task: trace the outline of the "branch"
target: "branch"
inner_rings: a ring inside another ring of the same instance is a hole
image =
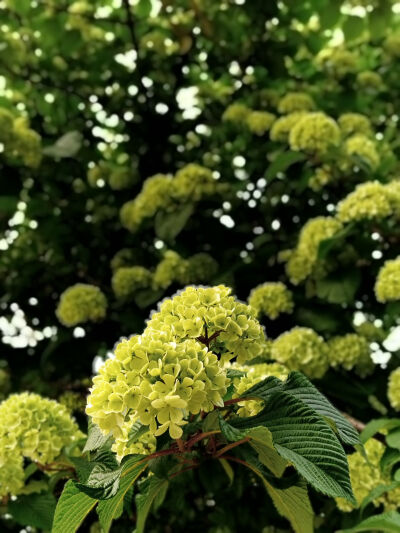
[[[126,22],[130,32],[132,43],[135,49],[136,49],[137,55],[139,54],[139,45],[138,41],[136,37],[135,29],[135,25],[132,13],[130,7],[130,5],[129,0],[122,0],[126,13],[126,18],[127,18]]]
[[[359,420],[344,412],[340,412],[360,434],[365,428],[366,424]],[[374,436],[375,439],[381,442],[386,445],[386,440],[384,435],[377,432]]]

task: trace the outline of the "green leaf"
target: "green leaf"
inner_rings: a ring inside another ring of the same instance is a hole
[[[389,433],[386,437],[386,441],[387,445],[393,448],[400,450],[400,428],[397,428],[393,430],[389,432]]]
[[[317,280],[316,285],[316,293],[319,298],[330,303],[338,304],[349,303],[353,301],[361,282],[361,275],[359,271],[355,269],[346,271],[341,270],[340,274],[336,274],[328,276],[326,278]]]
[[[156,302],[162,297],[164,293],[163,289],[158,290],[148,289],[144,289],[137,292],[134,297],[135,302],[138,307],[142,309],[148,307]]]
[[[66,484],[58,502],[55,512],[52,533],[75,533],[82,522],[87,515],[96,504],[97,500],[92,498],[80,491],[75,482],[70,479]]]
[[[219,429],[219,414],[217,410],[213,410],[215,411],[212,411],[208,414],[207,415],[203,421],[202,426],[202,430],[203,432],[207,432]]]
[[[41,492],[41,493],[18,496],[15,501],[10,501],[8,505],[8,511],[17,523],[24,526],[29,526],[47,531],[50,531],[52,527],[54,512],[56,508],[56,501],[52,493],[46,492]]]
[[[73,157],[77,154],[81,147],[83,139],[83,135],[77,131],[72,131],[65,134],[56,141],[54,145],[43,148],[43,154],[57,159],[60,158],[66,158]]]
[[[386,430],[395,428],[400,426],[400,419],[395,419],[381,418],[379,419],[374,419],[369,422],[365,427],[363,431],[361,432],[360,437],[361,442],[364,443],[367,441],[377,433],[382,430]]]
[[[232,420],[231,424],[240,429],[262,426],[267,427],[271,432],[275,448],[283,458],[291,462],[302,476],[319,491],[333,497],[343,497],[351,502],[355,502],[351,487],[346,455],[335,434],[325,419],[299,399],[286,392],[277,391],[268,398],[268,407],[256,416],[249,418]]]
[[[248,390],[243,397],[257,397],[266,400],[275,392],[279,390],[287,393],[299,400],[305,405],[311,408],[317,413],[327,419],[333,424],[341,439],[345,444],[355,445],[359,444],[360,440],[357,432],[347,419],[332,405],[304,375],[299,372],[291,372],[286,381],[283,382],[274,377],[270,377],[260,382]]]
[[[83,452],[94,451],[99,449],[103,447],[111,438],[109,435],[105,435],[101,432],[100,428],[96,425],[89,418],[88,431],[88,438],[83,450]]]
[[[349,223],[346,227],[336,233],[332,237],[322,240],[319,245],[318,250],[318,259],[325,259],[330,252],[337,249],[338,247],[343,246],[346,237],[353,233],[356,224]]]
[[[295,319],[297,324],[303,326],[312,328],[321,333],[333,333],[337,332],[341,325],[339,317],[337,317],[337,313],[333,313],[333,312],[324,308],[317,308],[319,307],[311,308],[300,307],[295,310]]]
[[[114,519],[119,517],[122,512],[124,499],[128,491],[134,484],[138,478],[147,467],[147,464],[138,464],[137,457],[128,459],[123,465],[123,469],[121,476],[120,485],[117,493],[111,499],[100,501],[97,510],[103,533],[108,533],[111,527],[112,522]]]
[[[230,483],[228,484],[232,485],[234,478],[234,472],[231,466],[227,460],[225,459],[218,459],[222,467],[228,478]]]
[[[341,6],[341,2],[332,0],[325,5],[319,10],[318,14],[321,27],[324,30],[333,28],[338,22],[341,16],[341,12],[340,10]]]
[[[393,468],[396,464],[400,462],[400,451],[397,449],[386,447],[380,461],[380,467],[384,476],[390,476]]]
[[[338,531],[337,533],[354,533],[363,532],[380,531],[392,533],[399,533],[400,529],[400,514],[395,511],[391,511],[378,515],[372,516],[364,520],[357,525],[351,528]]]
[[[246,372],[240,370],[234,369],[228,369],[226,374],[229,379],[238,378],[245,376],[246,376]]]
[[[150,510],[153,503],[160,491],[164,491],[168,486],[168,480],[164,479],[160,479],[154,476],[150,479],[146,488],[146,492],[137,494],[135,498],[136,503],[137,515],[137,519],[135,533],[143,533],[144,531],[145,523]]]
[[[135,8],[135,14],[140,18],[148,18],[151,12],[152,8],[152,4],[151,0],[139,0],[136,5]]]
[[[194,210],[194,206],[191,204],[185,204],[180,206],[171,212],[159,211],[155,218],[155,230],[157,237],[164,241],[169,242],[173,241],[178,234],[183,230]]]
[[[246,431],[242,431],[234,427],[230,424],[219,414],[219,423],[221,432],[228,442],[234,442],[238,441],[242,439],[246,436]]]
[[[361,35],[365,29],[365,19],[361,17],[355,16],[348,16],[344,22],[342,28],[346,41],[352,41],[356,39],[361,36]]]
[[[271,433],[266,427],[257,427],[248,431],[246,435],[250,438],[249,445],[257,452],[259,461],[278,477],[281,477],[288,464],[288,462],[278,454],[274,447]]]
[[[295,533],[313,533],[314,529],[313,525],[314,515],[309,498],[305,481],[299,481],[297,485],[281,489],[274,487],[264,479],[264,484],[278,512],[289,520]]]
[[[275,178],[278,173],[283,172],[293,164],[302,161],[306,159],[306,155],[300,152],[291,151],[287,151],[278,155],[275,159],[271,164],[268,169],[265,176],[267,179],[271,179]]]
[[[132,426],[129,432],[128,437],[129,439],[126,445],[126,446],[130,446],[130,445],[138,440],[141,436],[149,431],[149,426],[144,425],[142,424],[138,421],[136,421]]]
[[[116,462],[115,457],[111,452],[106,451],[97,455],[92,463],[85,468],[85,480],[81,483],[77,483],[77,487],[83,492],[92,498],[100,500],[108,499],[112,497],[117,493],[119,486],[119,482],[122,471],[122,467]]]

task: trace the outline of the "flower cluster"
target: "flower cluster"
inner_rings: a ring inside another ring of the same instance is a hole
[[[153,280],[153,284],[154,288],[161,288],[165,289],[175,281],[182,282],[185,276],[187,263],[179,254],[171,250],[167,250],[165,253],[163,258],[157,266],[154,273]]]
[[[90,185],[94,187],[98,186],[98,182],[105,182],[114,190],[122,190],[130,187],[137,181],[138,177],[137,172],[127,167],[114,165],[106,161],[100,161],[99,163],[88,170],[87,179]]]
[[[256,311],[257,316],[264,315],[273,320],[277,318],[282,313],[292,313],[294,304],[291,291],[282,282],[270,282],[261,285],[253,289],[250,294],[248,300],[249,305]]]
[[[262,363],[249,366],[241,366],[234,363],[231,367],[246,373],[246,376],[238,377],[233,379],[233,384],[235,391],[232,398],[241,398],[245,392],[258,383],[271,376],[273,376],[283,381],[287,378],[289,371],[285,366],[277,363]],[[237,413],[239,416],[246,417],[253,416],[259,413],[262,409],[264,404],[262,400],[248,400],[238,403],[239,409]]]
[[[287,142],[290,133],[292,129],[299,121],[303,117],[307,115],[307,112],[303,111],[297,111],[281,117],[276,120],[272,126],[270,133],[270,137],[272,141],[281,142]]]
[[[215,194],[224,188],[214,180],[211,170],[196,164],[188,164],[177,172],[174,177],[158,174],[146,180],[141,191],[134,200],[129,201],[122,206],[120,213],[121,222],[124,227],[133,232],[137,229],[144,220],[153,216],[161,209],[166,210],[172,209],[178,204],[183,204],[187,202],[196,202],[201,200],[205,197]]]
[[[373,71],[362,71],[357,76],[357,83],[359,86],[368,90],[373,90],[374,92],[380,90],[384,88],[384,83],[382,78],[380,74]]]
[[[73,412],[75,411],[84,412],[85,408],[86,402],[82,395],[78,392],[72,391],[66,391],[59,396],[58,401],[61,405],[65,406],[68,411]]]
[[[358,451],[348,456],[348,460],[351,484],[355,498],[358,501],[356,506],[347,501],[342,498],[337,498],[336,502],[339,509],[344,512],[350,512],[359,507],[364,499],[370,494],[372,490],[381,485],[389,485],[391,481],[389,476],[382,473],[380,467],[380,462],[385,450],[385,446],[377,440],[372,438],[365,443],[364,447],[367,459],[363,453]],[[372,504],[377,507],[383,505],[386,510],[394,510],[399,506],[400,490],[398,487],[373,499]]]
[[[388,386],[388,391],[387,393],[390,404],[396,411],[400,411],[400,366],[391,372],[389,379]]]
[[[386,261],[379,271],[375,285],[375,292],[377,300],[382,303],[395,300],[400,300],[400,257],[395,259]]]
[[[343,135],[347,137],[356,134],[360,134],[369,136],[372,132],[371,123],[368,117],[364,115],[357,113],[345,113],[340,115],[338,119],[338,124]]]
[[[313,154],[325,154],[330,147],[338,145],[341,139],[340,129],[334,120],[322,112],[313,112],[301,117],[291,129],[289,136],[289,141],[290,147],[294,150],[304,151]]]
[[[400,34],[390,34],[392,35],[388,35],[383,45],[384,48],[387,53],[394,58],[396,58],[400,57]]]
[[[293,251],[290,256],[286,266],[286,271],[290,281],[294,284],[298,284],[306,279],[312,272],[317,262],[319,245],[324,240],[330,238],[342,228],[341,222],[331,217],[318,217],[309,220],[301,230],[297,246]]]
[[[298,111],[310,111],[315,109],[315,105],[314,101],[311,96],[306,93],[300,92],[289,92],[279,100],[278,105],[278,109],[279,113],[283,114],[287,114]]]
[[[383,342],[387,336],[384,330],[380,327],[376,326],[373,322],[365,321],[359,325],[354,328],[358,334],[365,338],[368,342]]]
[[[325,341],[316,332],[309,328],[301,327],[296,327],[282,334],[273,342],[271,350],[271,358],[276,361],[284,365],[290,370],[294,370],[302,372],[312,379],[317,379],[322,378],[328,369],[329,365],[328,352]]]
[[[343,199],[338,205],[337,211],[339,219],[344,222],[356,221],[366,219],[383,218],[391,215],[392,211],[391,206],[388,199],[387,192],[384,185],[377,181],[363,183],[358,185],[355,190]]]
[[[380,161],[380,157],[378,152],[376,148],[375,142],[370,139],[365,135],[360,133],[352,136],[345,141],[345,150],[347,155],[359,158],[369,166],[372,170],[376,169],[379,165]]]
[[[269,131],[276,119],[275,115],[269,112],[265,111],[251,111],[247,116],[245,121],[248,128],[251,132],[259,136],[264,135],[268,131]]]
[[[4,496],[9,493],[17,494],[24,484],[23,459],[25,458],[45,464],[52,462],[58,457],[64,447],[83,437],[76,424],[71,417],[66,408],[55,401],[47,399],[32,393],[12,394],[0,404],[0,496]]]
[[[222,116],[223,121],[234,123],[232,124],[244,125],[248,116],[251,111],[248,107],[242,104],[238,103],[233,103],[227,107]]]
[[[164,301],[150,319],[143,334],[122,340],[115,348],[115,357],[106,361],[94,379],[86,411],[105,434],[111,432],[115,439],[115,448],[120,458],[129,451],[128,438],[130,430],[137,421],[149,427],[149,444],[154,443],[151,439],[169,431],[171,438],[181,438],[182,426],[187,423],[188,415],[211,411],[216,406],[221,406],[229,383],[226,373],[226,362],[236,357],[240,363],[260,355],[265,340],[264,333],[251,308],[230,296],[230,289],[222,285],[211,288],[187,287],[182,293]]]
[[[20,158],[27,167],[35,168],[39,166],[42,157],[41,142],[40,136],[33,130],[29,126],[27,119],[23,117],[15,118],[12,112],[4,108],[0,108],[0,141],[4,146],[4,151],[8,156]]]
[[[60,322],[65,326],[70,327],[90,321],[98,321],[104,319],[106,315],[107,303],[107,299],[101,290],[97,287],[92,285],[79,283],[66,289],[62,294],[56,312],[57,316]]]
[[[315,191],[320,191],[322,188],[333,180],[333,171],[331,165],[325,165],[316,168],[313,177],[312,175],[308,182],[308,186]]]
[[[121,300],[130,298],[140,289],[148,288],[151,284],[152,280],[152,274],[147,268],[140,266],[132,266],[128,267],[122,267],[117,269],[113,274],[111,282],[113,291],[116,297]]]
[[[354,369],[356,373],[361,377],[365,377],[373,372],[374,364],[371,358],[370,350],[368,341],[363,337],[355,333],[349,333],[349,334],[334,337],[328,341],[327,345],[330,365],[334,368],[339,366],[348,371]]]
[[[330,48],[321,51],[316,60],[327,73],[334,78],[341,79],[347,75],[356,72],[358,68],[358,57],[356,53],[342,48]]]

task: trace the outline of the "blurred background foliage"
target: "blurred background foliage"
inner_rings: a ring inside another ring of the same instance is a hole
[[[400,291],[398,272],[387,296],[375,298],[374,286],[381,267],[399,254],[399,156],[400,4],[387,0],[284,0],[280,1],[244,0],[111,0],[107,1],[3,0],[0,4],[0,134],[1,152],[0,231],[0,294],[2,345],[0,356],[0,394],[4,399],[10,392],[31,391],[59,400],[72,410],[85,432],[84,404],[91,376],[120,337],[139,332],[158,301],[188,284],[228,284],[243,301],[255,287],[266,282],[283,282],[290,290],[291,304],[278,310],[260,306],[260,314],[271,341],[296,326],[312,328],[332,353],[350,353],[348,358],[331,355],[315,383],[340,409],[364,422],[382,416],[393,416],[400,403],[386,398],[388,377],[399,364],[398,322]],[[222,475],[211,472],[200,480],[183,477],[185,499],[173,514],[164,505],[148,531],[277,531],[285,526],[260,488],[241,484],[240,472],[233,487],[222,490]],[[315,493],[320,531],[332,531],[354,521]],[[324,218],[299,240],[304,224],[317,217],[336,217],[333,230]],[[337,208],[339,202],[365,182],[375,182],[369,189],[356,189],[358,196]],[[296,366],[275,344],[269,357]],[[351,333],[356,335],[334,349],[331,344]],[[97,294],[78,291],[88,285],[97,287]],[[75,298],[63,292],[79,283]],[[12,529],[15,523],[5,520],[3,528]],[[130,531],[124,520],[120,531]],[[361,358],[364,371],[356,371]]]

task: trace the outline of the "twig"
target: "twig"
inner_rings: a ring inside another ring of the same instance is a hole
[[[249,441],[250,439],[251,438],[247,437],[240,440],[227,445],[221,449],[212,457],[217,458],[218,458],[222,455],[227,451],[233,448],[245,443]]]

